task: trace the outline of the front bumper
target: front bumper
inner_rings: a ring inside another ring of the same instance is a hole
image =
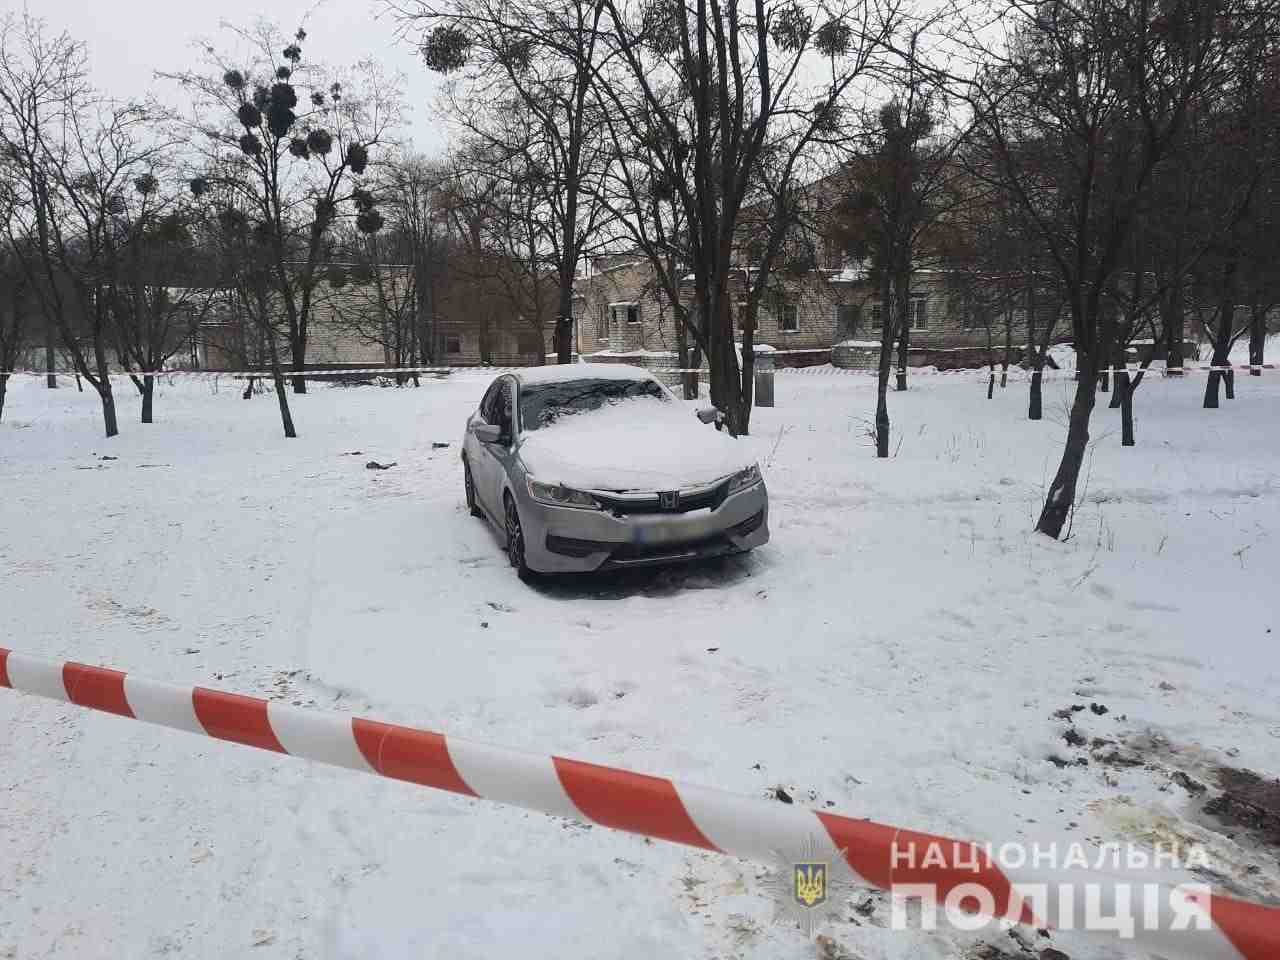
[[[602,510],[584,510],[544,505],[526,495],[519,504],[529,567],[540,572],[585,572],[686,561],[742,552],[765,544],[769,541],[767,492],[764,482],[725,498],[715,506],[681,513],[619,513]]]

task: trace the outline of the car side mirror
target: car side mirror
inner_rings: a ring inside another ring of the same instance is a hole
[[[724,416],[721,411],[713,407],[701,408],[696,411],[696,415],[699,420],[705,424],[718,423],[723,421]]]
[[[480,442],[487,443],[494,443],[503,441],[501,426],[493,424],[483,423],[479,423],[475,425],[474,431],[477,438]]]

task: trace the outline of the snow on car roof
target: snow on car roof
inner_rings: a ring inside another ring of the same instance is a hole
[[[649,371],[637,366],[611,363],[575,363],[571,364],[551,364],[523,369],[513,374],[521,384],[539,384],[565,382],[588,379],[615,380],[650,380],[654,379]]]

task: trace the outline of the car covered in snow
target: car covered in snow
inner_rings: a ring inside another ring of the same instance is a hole
[[[692,411],[646,370],[628,365],[584,363],[533,368],[496,377],[467,423],[462,452],[466,502],[471,513],[492,523],[504,541],[508,557],[523,579],[538,572],[584,572],[697,559],[747,551],[768,542],[768,497],[761,471],[743,443],[709,426],[710,411]]]

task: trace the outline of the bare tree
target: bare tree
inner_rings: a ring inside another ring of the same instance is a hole
[[[42,23],[29,17],[8,17],[0,28],[0,134],[8,163],[18,172],[11,180],[17,192],[13,215],[6,224],[9,240],[25,269],[30,287],[78,373],[95,389],[101,400],[106,436],[117,435],[118,427],[108,356],[115,221],[132,184],[168,146],[150,135],[154,116],[145,106],[112,104],[97,97],[86,82],[84,48],[65,34],[49,38]]]
[[[573,284],[580,264],[607,218],[601,186],[607,160],[600,108],[592,88],[603,57],[606,6],[599,0],[389,0],[406,28],[416,39],[426,64],[440,73],[459,76],[447,89],[446,100],[451,116],[468,130],[470,138],[504,169],[518,171],[522,180],[514,194],[536,200],[539,246],[557,282],[557,316],[554,340],[558,363],[570,362],[573,345]]]
[[[219,291],[213,283],[214,264],[194,233],[198,223],[194,212],[181,198],[187,186],[166,185],[150,170],[135,179],[131,190],[120,195],[122,201],[113,221],[111,287],[112,334],[116,355],[141,395],[141,423],[153,423],[154,379],[150,372],[164,368],[172,356],[188,345],[203,321],[219,303]],[[163,172],[167,181],[176,179],[171,170]]]
[[[877,457],[889,457],[890,426],[887,395],[894,345],[898,347],[898,391],[907,389],[907,367],[912,307],[911,288],[917,257],[925,254],[928,234],[966,199],[958,184],[960,170],[953,162],[953,155],[963,139],[963,130],[940,136],[940,105],[914,67],[916,39],[912,39],[906,78],[892,88],[896,96],[880,109],[858,156],[844,165],[836,214],[837,229],[847,245],[867,251],[871,264],[870,275],[879,288],[881,331],[875,423]]]
[[[542,188],[530,180],[526,157],[505,153],[484,142],[465,141],[450,158],[446,177],[439,182],[434,201],[447,222],[455,248],[451,258],[450,289],[460,294],[469,314],[478,321],[482,363],[491,362],[492,344],[501,326],[514,327],[539,340],[539,362],[545,361],[544,322],[550,309],[559,302],[559,271],[547,250]],[[511,121],[520,122],[521,114],[515,112]]]
[[[329,265],[323,292],[318,291],[335,320],[362,341],[382,348],[384,364],[390,368],[413,366],[419,357],[418,272],[413,261],[414,250],[406,238],[389,230],[386,235],[376,232],[360,235],[343,244],[339,251],[342,261]],[[408,376],[396,373],[397,384],[403,384]]]
[[[358,83],[343,83],[303,61],[301,45],[307,35],[300,29],[288,42],[268,23],[252,31],[235,31],[257,51],[255,61],[242,69],[206,44],[204,71],[167,75],[191,96],[194,112],[188,124],[208,146],[209,178],[217,171],[224,185],[242,200],[236,207],[249,213],[265,239],[257,254],[269,258],[272,281],[285,319],[292,369],[304,370],[315,289],[322,279],[327,244],[332,227],[340,216],[354,216],[357,222],[379,216],[373,208],[363,209],[355,202],[359,180],[370,162],[370,152],[384,141],[399,118],[398,93],[370,63],[358,68]],[[294,393],[306,393],[305,377],[293,377]]]
[[[1087,445],[1099,371],[1112,359],[1116,337],[1115,315],[1103,302],[1156,167],[1177,142],[1192,107],[1230,73],[1229,53],[1243,23],[1273,14],[1268,3],[1249,0],[1079,0],[1004,0],[989,5],[1000,13],[998,21],[975,22],[972,12],[964,15],[972,44],[982,59],[964,90],[1005,190],[1025,209],[1056,269],[1070,309],[1079,377],[1063,455],[1035,529],[1056,539],[1061,533],[1075,501],[1076,485]],[[1020,146],[1028,141],[1047,145],[1033,165]]]
[[[411,288],[414,297],[412,343],[417,346],[408,353],[426,363],[438,363],[438,322],[442,293],[449,269],[450,247],[445,213],[436,202],[439,185],[445,174],[442,165],[413,155],[398,158],[386,166],[377,189],[389,220],[388,236],[399,261],[410,263],[412,270]]]
[[[695,399],[698,395],[698,375],[696,371],[702,363],[702,346],[706,341],[706,329],[700,326],[697,335],[690,330],[701,322],[683,282],[690,254],[684,207],[677,198],[675,186],[660,172],[653,170],[648,160],[648,149],[631,136],[632,128],[614,118],[611,111],[603,111],[613,150],[613,157],[606,182],[606,201],[613,215],[614,232],[621,245],[635,249],[646,259],[654,275],[649,286],[662,311],[669,309],[676,340],[677,358],[685,399]]]
[[[23,352],[26,342],[28,313],[30,306],[27,294],[27,277],[16,257],[7,246],[0,248],[0,418],[2,418],[9,377]],[[8,215],[2,195],[0,197],[0,215]]]
[[[767,9],[764,2],[655,0],[639,5],[607,0],[610,55],[600,72],[599,95],[634,146],[626,155],[647,163],[681,209],[683,261],[693,278],[693,302],[684,325],[709,362],[711,398],[735,435],[748,433],[751,410],[756,316],[810,199],[804,187],[814,146],[843,122],[846,98],[877,63],[899,18],[899,5],[891,0],[824,6],[798,0]],[[647,217],[650,205],[637,194],[629,218]],[[762,229],[743,236],[744,210]],[[748,242],[759,256],[747,257]],[[672,303],[683,299],[668,290]]]
[[[288,342],[281,301],[272,264],[272,245],[269,227],[254,222],[249,214],[235,204],[238,197],[236,191],[226,190],[209,205],[211,226],[215,225],[219,257],[218,286],[231,291],[235,314],[240,320],[236,353],[245,359],[266,363],[273,382],[285,438],[296,438],[297,434],[290,409],[280,354],[280,344]],[[192,182],[193,192],[203,196],[211,189],[206,181],[198,179]],[[254,381],[250,377],[244,393],[245,400],[252,395]]]

